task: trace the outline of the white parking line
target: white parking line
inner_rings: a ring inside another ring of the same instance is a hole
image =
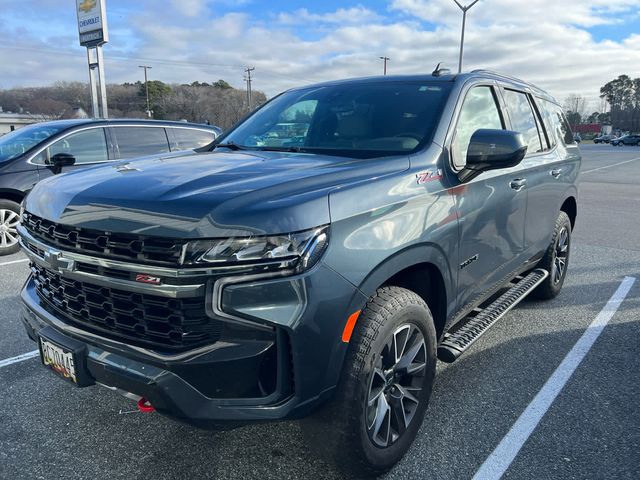
[[[632,159],[625,161],[609,165],[608,165],[593,169],[582,172],[584,174],[604,169],[624,164],[639,160],[640,160],[640,156]]]
[[[30,359],[39,355],[39,350],[35,350],[30,352],[26,353],[10,358],[0,361],[0,368],[8,366],[17,363]]]
[[[635,281],[635,277],[626,277],[602,310],[589,326],[545,384],[491,454],[484,462],[474,476],[473,480],[496,480],[501,478],[533,431],[539,423],[555,399],[586,355],[609,321],[613,316],[628,293]]]
[[[28,259],[21,259],[17,260],[7,262],[1,263],[0,262],[0,266],[10,265],[20,263],[27,262],[30,260]]]

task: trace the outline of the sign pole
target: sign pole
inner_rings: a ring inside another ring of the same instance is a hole
[[[92,106],[92,117],[97,118],[100,116],[98,100],[98,96],[94,69],[95,71],[96,65],[92,58],[92,49],[88,47],[87,50],[87,56],[89,68],[89,76],[91,96]]]
[[[105,0],[76,0],[76,7],[80,45],[87,48],[87,54],[92,106],[92,113],[94,118],[108,118],[107,98],[102,47],[108,40],[108,33]]]
[[[101,117],[105,119],[109,118],[108,114],[107,101],[106,85],[104,71],[104,60],[102,50],[102,45],[98,45],[96,49],[98,65],[97,67],[99,80],[100,90],[100,101],[102,109],[102,113]]]

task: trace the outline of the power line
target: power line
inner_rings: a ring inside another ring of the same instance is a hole
[[[150,119],[152,115],[152,113],[150,109],[149,94],[148,81],[147,71],[148,69],[152,69],[152,67],[147,65],[139,65],[139,69],[140,68],[144,69],[145,86],[146,96],[147,115]]]
[[[251,72],[255,70],[255,67],[249,67],[247,66],[244,71],[246,75],[245,76],[244,80],[246,81],[247,87],[247,99],[248,111],[252,110],[252,99],[251,80],[252,82],[251,76]]]

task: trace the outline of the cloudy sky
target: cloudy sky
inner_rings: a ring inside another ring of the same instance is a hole
[[[381,55],[390,56],[389,73],[431,72],[438,61],[456,69],[461,15],[453,0],[374,0],[370,1],[330,0],[310,2],[287,0],[106,0],[111,41],[105,48],[107,82],[135,81],[142,78],[141,63],[152,65],[151,78],[169,82],[214,81],[221,78],[238,87],[243,86],[242,65],[255,66],[254,87],[272,95],[289,87],[336,78],[373,75],[382,73]],[[489,68],[530,80],[562,100],[570,93],[582,94],[597,106],[600,85],[623,73],[640,78],[640,0],[481,0],[468,14],[464,69]],[[0,88],[49,84],[59,80],[87,80],[86,55],[78,43],[74,0],[0,0]]]

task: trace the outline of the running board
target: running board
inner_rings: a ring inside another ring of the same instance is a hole
[[[535,269],[525,277],[520,279],[516,284],[483,309],[476,309],[469,316],[467,321],[463,320],[457,324],[451,332],[446,334],[444,339],[438,348],[437,355],[440,360],[449,363],[454,361],[485,332],[538,286],[549,275],[548,271],[541,269]]]

